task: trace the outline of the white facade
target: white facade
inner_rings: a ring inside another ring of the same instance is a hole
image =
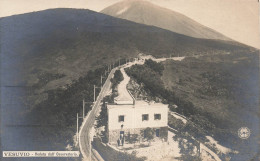
[[[141,103],[137,101],[135,105],[109,105],[107,106],[108,110],[108,130],[116,130],[133,129],[137,129],[151,127],[149,128],[167,127],[168,123],[168,106],[163,104],[158,103],[152,104],[145,103]],[[148,115],[148,120],[143,120],[143,115]],[[124,121],[120,121],[119,119],[120,115],[124,117]],[[160,116],[160,118],[155,118],[156,113],[157,117]]]

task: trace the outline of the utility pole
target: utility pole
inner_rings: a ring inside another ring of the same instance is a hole
[[[95,101],[95,90],[96,88],[94,84],[94,86],[94,103]]]
[[[102,88],[100,87],[96,87],[94,84],[94,103],[96,100],[95,96],[96,98],[96,93],[95,89],[98,88]]]
[[[101,80],[100,78],[101,84],[101,89],[102,87],[102,77],[103,77],[101,73]]]
[[[79,146],[79,129],[78,124],[79,126],[78,119],[79,121],[78,113],[77,114],[77,142]]]
[[[85,104],[87,103],[92,104],[94,102],[86,102],[83,98],[83,118],[82,116],[83,120],[85,116]],[[80,118],[80,117],[79,116],[79,118]]]
[[[84,120],[85,114],[85,102],[83,98],[83,115],[82,116]]]
[[[103,78],[106,78],[101,75],[101,89],[103,85],[103,80],[102,82]]]
[[[79,117],[79,115],[77,112],[77,134],[76,135],[77,139],[76,139],[79,146],[79,118],[85,119],[84,118],[84,107],[86,102],[83,100],[83,117]]]

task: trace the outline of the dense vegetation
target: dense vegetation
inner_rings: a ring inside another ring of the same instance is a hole
[[[253,132],[250,139],[246,143],[241,141],[237,136],[237,130],[242,126],[246,126],[252,129],[257,129],[257,118],[258,104],[257,100],[259,95],[257,90],[259,77],[258,65],[259,65],[257,52],[248,54],[240,53],[225,55],[203,56],[199,58],[187,58],[182,61],[166,61],[164,64],[163,76],[153,70],[147,65],[135,65],[125,71],[139,83],[143,83],[146,91],[154,97],[161,97],[164,103],[169,103],[170,109],[184,115],[190,119],[184,128],[178,129],[182,135],[188,132],[193,136],[200,140],[205,140],[205,135],[211,135],[222,144],[228,147],[239,150],[242,153],[236,156],[241,157],[245,154],[245,156],[250,157],[256,153],[256,145],[257,133]],[[169,122],[170,126],[176,128],[176,124]],[[177,104],[177,109],[172,105]],[[251,146],[247,145],[251,142]]]
[[[153,61],[150,59],[149,59],[145,61],[145,65],[146,65],[150,68],[157,73],[159,73],[161,76],[163,74],[164,66],[163,64],[159,63],[157,63]]]
[[[26,117],[36,124],[42,127],[34,131],[38,134],[35,136],[36,141],[39,142],[37,149],[40,150],[61,150],[65,148],[68,144],[73,145],[73,137],[76,132],[76,114],[79,113],[79,116],[82,116],[82,101],[84,98],[86,102],[93,102],[93,86],[95,85],[100,86],[100,75],[103,74],[104,75],[105,68],[99,68],[93,71],[89,71],[86,76],[81,78],[70,85],[69,85],[64,89],[58,88],[60,89],[52,90],[48,91],[48,99],[37,105]],[[86,104],[85,114],[91,109],[90,104]],[[98,94],[98,88],[96,92]]]
[[[113,91],[114,91],[118,84],[123,80],[123,76],[120,70],[116,70],[114,74],[114,76],[115,77],[111,78],[110,82],[111,80],[112,86],[111,87]]]
[[[146,60],[145,64],[143,65],[135,65],[130,68],[125,69],[126,73],[135,79],[139,84],[143,83],[145,85],[144,87],[147,92],[154,97],[159,97],[164,99],[163,102],[171,104],[175,104],[179,107],[183,107],[182,108],[178,108],[178,112],[187,116],[189,116],[192,114],[197,113],[196,109],[194,108],[192,103],[188,101],[182,99],[176,96],[175,93],[169,90],[164,87],[164,84],[161,78],[161,74],[163,69],[163,65],[159,63],[154,62],[151,60]]]

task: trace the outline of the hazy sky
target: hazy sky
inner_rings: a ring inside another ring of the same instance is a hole
[[[235,40],[260,48],[259,19],[259,5],[258,0],[147,0],[156,4],[173,10],[181,13],[191,18],[204,25],[216,30],[229,37]],[[122,0],[0,0],[0,17],[10,16],[11,15],[24,13],[42,10],[52,8],[58,8],[62,7],[67,8],[87,8],[95,11],[99,11],[108,6]]]

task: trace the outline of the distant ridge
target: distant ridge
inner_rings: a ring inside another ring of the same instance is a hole
[[[139,23],[158,27],[189,36],[197,38],[213,39],[226,40],[232,40],[214,30],[204,26],[182,14],[173,11],[153,4],[147,1],[143,0],[124,0],[119,2],[104,9],[100,12],[114,17],[125,19]]]

